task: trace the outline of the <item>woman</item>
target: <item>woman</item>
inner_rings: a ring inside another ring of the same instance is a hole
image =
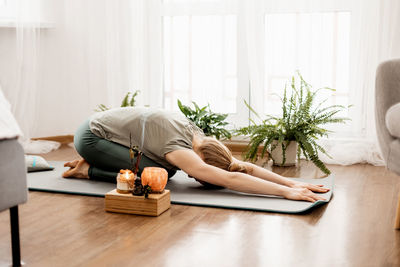
[[[310,201],[325,200],[314,192],[324,193],[330,190],[321,186],[294,181],[286,178],[253,164],[235,159],[227,147],[214,138],[205,137],[201,130],[181,114],[158,109],[139,107],[118,108],[95,114],[78,129],[75,135],[74,142],[76,149],[83,159],[65,163],[70,169],[63,174],[64,177],[84,178],[104,181],[115,182],[116,176],[120,169],[132,168],[129,156],[129,144],[139,147],[143,154],[139,167],[139,173],[147,166],[164,167],[168,172],[170,178],[179,168],[203,184],[211,184],[246,193],[282,196],[289,199]]]

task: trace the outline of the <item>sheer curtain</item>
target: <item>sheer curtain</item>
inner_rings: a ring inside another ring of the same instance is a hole
[[[162,96],[159,92],[161,87],[161,66],[157,61],[161,53],[161,20],[157,13],[159,9],[159,0],[121,0],[117,1],[105,0],[9,0],[15,10],[9,28],[0,28],[0,37],[5,46],[0,45],[0,52],[11,51],[10,56],[0,63],[0,69],[5,71],[0,74],[2,87],[13,108],[13,112],[24,133],[23,142],[27,153],[43,153],[55,148],[57,144],[49,142],[31,142],[30,137],[54,136],[74,133],[80,123],[93,113],[99,103],[112,107],[119,106],[124,95],[129,91],[139,90],[138,103],[142,105],[150,104],[156,106],[162,105]],[[7,71],[7,65],[15,68],[11,71]],[[7,33],[15,32],[14,37]]]
[[[60,56],[61,70],[55,74],[65,83],[57,89],[72,106],[65,105],[61,115],[66,121],[58,126],[59,131],[73,133],[80,123],[93,113],[98,104],[102,103],[109,107],[116,107],[120,105],[124,95],[130,91],[140,90],[137,101],[141,105],[156,105],[161,103],[160,93],[154,94],[155,87],[159,90],[161,81],[158,75],[160,71],[160,66],[154,64],[153,56],[157,56],[157,45],[160,45],[160,22],[160,17],[156,18],[153,14],[157,12],[157,1],[135,0],[136,1],[122,0],[118,1],[100,0],[83,1],[75,0],[69,1],[65,0],[57,24],[61,25],[56,30],[57,37],[49,41],[49,45],[55,45],[56,49],[52,51],[54,57]],[[56,80],[54,86],[60,86]]]
[[[328,55],[327,49],[308,55],[312,49],[307,48],[290,67],[290,71],[279,76],[271,53],[273,49],[288,47],[290,51],[304,43],[303,39],[293,40],[288,31],[298,28],[304,36],[315,36],[319,27],[333,33],[341,33],[350,39],[336,38],[348,46],[348,63],[325,57],[323,62],[335,61],[336,71],[331,68],[328,73],[341,73],[344,64],[348,66],[348,78],[339,79],[347,81],[348,103],[353,105],[348,114],[352,119],[341,133],[322,141],[334,159],[324,158],[327,163],[347,164],[361,162],[381,164],[375,133],[374,118],[374,83],[376,66],[383,60],[400,56],[399,26],[400,2],[395,0],[372,1],[352,0],[321,1],[317,0],[252,0],[222,1],[198,0],[194,1],[128,0],[8,0],[17,4],[12,28],[0,28],[0,52],[3,56],[0,66],[0,80],[3,90],[24,133],[27,141],[31,137],[73,134],[75,130],[94,110],[101,103],[111,107],[118,106],[127,91],[140,90],[138,103],[142,105],[162,106],[164,101],[163,80],[163,61],[162,15],[182,17],[189,12],[192,16],[208,15],[211,20],[221,15],[237,21],[223,24],[229,29],[229,49],[237,49],[237,66],[232,73],[226,73],[228,88],[237,88],[237,94],[228,93],[236,97],[236,114],[247,119],[248,111],[241,100],[250,98],[251,105],[262,114],[274,105],[274,100],[270,98],[271,88],[282,88],[280,83],[299,68],[310,83],[316,86],[336,86],[331,81],[322,79],[324,72],[315,75],[304,66],[319,68],[313,60],[320,54]],[[287,52],[277,57],[277,62],[296,57]],[[341,23],[331,24],[338,20],[350,24],[349,32],[342,31]],[[293,24],[281,25],[281,15],[290,20],[296,19]],[[310,43],[319,42],[319,46],[328,49],[320,40],[316,39]],[[196,3],[202,10],[195,10],[191,3]],[[163,3],[170,3],[170,8],[161,8]],[[232,66],[227,55],[225,66]],[[330,99],[340,99],[341,95],[334,95]],[[338,83],[338,90],[346,87]],[[174,5],[184,7],[173,10]],[[250,85],[250,94],[246,91]],[[237,26],[237,31],[230,31]],[[299,42],[298,46],[290,45]],[[207,39],[207,43],[214,43]]]
[[[59,143],[46,141],[31,141],[30,138],[37,127],[37,117],[39,89],[40,70],[41,60],[40,62],[41,45],[42,1],[40,0],[18,0],[14,1],[9,1],[8,5],[9,9],[10,22],[15,29],[15,58],[13,78],[5,93],[11,104],[13,112],[22,130],[23,135],[19,139],[23,146],[26,153],[45,153],[50,151],[59,147]]]
[[[351,97],[354,101],[355,109],[351,115],[354,122],[353,131],[357,134],[351,138],[344,139],[336,141],[325,140],[325,144],[334,159],[325,159],[326,162],[337,164],[370,163],[376,165],[383,165],[384,163],[380,154],[378,143],[376,138],[375,121],[374,95],[375,89],[375,75],[377,67],[382,61],[393,58],[400,57],[400,22],[398,14],[400,14],[400,2],[395,0],[369,1],[367,5],[364,1],[358,0],[353,2],[355,12],[355,16],[352,34],[354,34],[357,41],[354,47],[352,58],[350,84],[353,89]]]
[[[325,159],[329,163],[344,164],[361,163],[365,162],[377,165],[383,165],[383,162],[376,137],[375,122],[374,94],[375,90],[375,75],[378,64],[385,60],[393,58],[400,57],[400,37],[398,34],[400,31],[400,4],[398,0],[368,1],[368,5],[364,1],[358,0],[353,3],[354,9],[359,11],[355,12],[354,29],[352,33],[357,41],[352,58],[351,72],[353,76],[350,80],[350,85],[354,90],[351,98],[355,101],[355,111],[351,114],[354,122],[353,131],[359,133],[358,137],[351,140],[343,140],[343,142],[326,141],[327,146],[331,153],[334,159]]]
[[[374,104],[375,72],[379,63],[386,59],[400,56],[400,18],[400,4],[397,0],[371,1],[366,2],[361,0],[343,1],[315,1],[311,0],[295,1],[282,1],[255,0],[241,2],[245,20],[247,54],[251,92],[251,100],[252,106],[259,110],[266,112],[279,109],[279,103],[275,104],[269,95],[273,93],[282,93],[278,91],[273,91],[274,85],[267,77],[273,77],[277,83],[274,87],[283,88],[285,80],[298,68],[310,83],[319,87],[325,86],[332,87],[336,85],[338,94],[329,96],[331,103],[353,104],[347,115],[353,120],[344,127],[336,127],[337,134],[333,134],[331,138],[322,140],[321,143],[332,157],[320,156],[326,163],[347,165],[357,163],[383,164],[377,142],[374,121]],[[323,35],[331,30],[340,39],[336,41],[337,47],[329,50],[329,43],[324,44],[320,39],[332,37]],[[291,54],[292,44],[297,50],[308,36],[311,40],[306,40],[309,46]],[[285,46],[289,47],[284,54],[267,55],[273,50],[284,51]],[[288,67],[284,65],[286,60],[293,60],[289,57],[297,58]],[[327,72],[336,74],[336,79],[325,77]],[[342,26],[346,23],[351,27],[349,32]],[[330,59],[326,57],[330,52],[337,56]],[[278,27],[277,33],[267,27]],[[339,60],[348,57],[348,63]],[[344,94],[340,95],[342,87],[346,89]],[[347,98],[349,102],[343,102],[343,95]],[[346,64],[349,71],[342,71]],[[260,29],[264,21],[266,29]],[[330,67],[334,62],[336,69]],[[275,55],[277,64],[273,64]],[[318,34],[320,26],[323,31]],[[259,96],[266,94],[265,99]],[[291,25],[290,19],[294,19]],[[319,39],[314,38],[319,35]],[[333,60],[331,65],[329,60]]]

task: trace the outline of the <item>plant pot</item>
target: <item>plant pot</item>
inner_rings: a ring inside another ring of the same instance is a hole
[[[282,165],[283,159],[282,151],[282,147],[279,143],[271,153],[274,165],[283,166],[292,166],[296,165],[297,159],[297,151],[298,145],[296,141],[291,141],[286,149],[286,159],[285,164]],[[278,141],[274,140],[271,145],[274,146],[276,145]],[[288,141],[284,141],[286,146]]]

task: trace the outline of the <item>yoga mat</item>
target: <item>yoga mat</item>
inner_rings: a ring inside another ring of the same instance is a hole
[[[166,188],[171,191],[171,204],[178,204],[236,209],[285,213],[301,213],[328,202],[332,198],[334,177],[331,175],[325,178],[315,179],[293,178],[297,181],[301,181],[316,184],[322,184],[326,187],[332,189],[327,193],[322,194],[328,201],[318,201],[313,203],[304,201],[297,201],[289,200],[274,196],[266,196],[252,195],[233,191],[226,189],[207,189],[187,176],[184,172],[178,171],[176,175],[172,177],[168,183]],[[108,192],[114,189],[116,185],[111,183],[72,178],[68,179],[62,178],[62,173],[69,168],[63,167],[64,162],[58,162],[54,161],[48,163],[56,169],[50,171],[27,173],[29,190],[72,194],[103,197]]]

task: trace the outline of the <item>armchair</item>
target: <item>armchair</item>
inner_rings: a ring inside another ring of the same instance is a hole
[[[382,154],[388,169],[399,175],[400,175],[400,59],[396,59],[383,62],[378,66],[376,74],[375,108],[376,116],[376,127],[378,139]],[[395,228],[400,230],[400,194],[399,196],[398,204],[395,222]]]
[[[6,139],[0,140],[0,211],[8,209],[10,210],[11,237],[12,249],[13,266],[20,266],[20,253],[19,230],[18,205],[27,202],[27,192],[26,169],[23,149],[16,139],[13,139]]]

